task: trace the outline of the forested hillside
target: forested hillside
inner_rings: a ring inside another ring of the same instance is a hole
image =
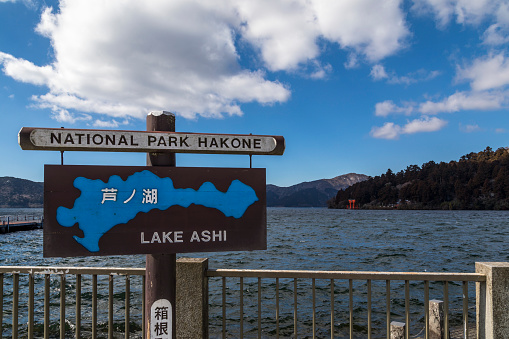
[[[331,199],[328,204],[330,208],[347,208],[349,199],[356,199],[356,205],[362,208],[437,209],[490,209],[505,210],[509,209],[509,155],[508,148],[500,148],[494,151],[488,146],[484,151],[464,155],[457,161],[436,163],[432,161],[425,163],[421,166],[412,165],[397,173],[393,173],[390,168],[386,173],[356,184],[338,192],[335,199]]]

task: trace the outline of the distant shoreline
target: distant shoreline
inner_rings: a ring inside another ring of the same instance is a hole
[[[364,206],[360,208],[356,208],[353,210],[397,210],[402,211],[406,210],[411,211],[508,211],[509,209],[505,208],[476,209],[472,208],[459,208],[452,206],[453,207],[441,206],[418,206],[420,207],[404,206]],[[348,208],[344,208],[328,207],[330,209],[335,209],[348,210]]]
[[[16,206],[8,205],[3,204],[5,205],[0,205],[0,208],[42,208],[45,206],[42,204],[37,204],[19,205]]]

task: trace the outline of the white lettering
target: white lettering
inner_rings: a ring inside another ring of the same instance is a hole
[[[212,236],[212,241],[216,241],[216,237],[218,240],[218,241],[222,241],[222,233],[221,231],[217,231],[217,234],[216,231],[213,231]]]
[[[151,242],[152,243],[156,242],[161,243],[161,242],[158,232],[154,232]]]
[[[193,231],[193,233],[191,237],[190,242],[194,242],[195,241],[200,242],[200,239],[197,231]]]
[[[210,231],[206,230],[205,230],[201,232],[201,238],[202,236],[201,240],[204,242],[209,242],[211,238],[210,235]]]
[[[176,231],[178,232],[174,232],[174,241],[177,243],[183,242],[182,236],[183,238],[183,232],[181,231]]]
[[[171,240],[170,235],[173,233],[171,232],[163,232],[163,243],[167,243],[166,242],[167,239],[169,243],[173,243],[172,238]]]
[[[104,204],[105,201],[116,201],[118,189],[112,188],[106,188],[101,190],[103,193],[103,198],[101,204]]]
[[[142,244],[149,243],[150,243],[149,241],[144,239],[144,232],[141,232],[141,242]]]
[[[143,189],[143,198],[142,203],[145,204],[157,204],[158,193],[157,189]]]
[[[144,232],[140,232],[140,244],[152,244],[156,243],[161,244],[183,243],[189,240],[189,243],[196,242],[225,242],[227,239],[227,230],[204,230],[202,231],[192,231],[190,239],[186,237],[184,241],[184,231],[173,231],[153,232],[149,241]]]

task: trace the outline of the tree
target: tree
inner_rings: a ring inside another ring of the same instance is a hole
[[[453,208],[470,209],[474,208],[485,209],[509,209],[509,152],[507,148],[500,148],[495,151],[489,147],[478,153],[470,153],[461,157],[459,161],[442,162],[438,164],[433,161],[426,162],[420,167],[416,165],[411,165],[396,174],[390,168],[384,174],[354,185],[338,193],[336,197],[336,205],[343,205],[350,199],[355,199],[361,207],[367,204],[371,207],[391,205],[400,201],[408,208]]]

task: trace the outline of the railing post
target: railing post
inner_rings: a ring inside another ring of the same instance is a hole
[[[208,280],[206,274],[208,267],[208,259],[196,258],[181,258],[177,260],[176,271],[176,288],[177,292],[176,309],[176,324],[177,338],[190,338],[203,339],[208,338]]]
[[[476,303],[477,325],[477,338],[482,339],[484,338],[495,339],[509,338],[509,263],[505,262],[476,262],[476,273],[480,273],[486,275],[486,282],[480,282],[476,283]]]

